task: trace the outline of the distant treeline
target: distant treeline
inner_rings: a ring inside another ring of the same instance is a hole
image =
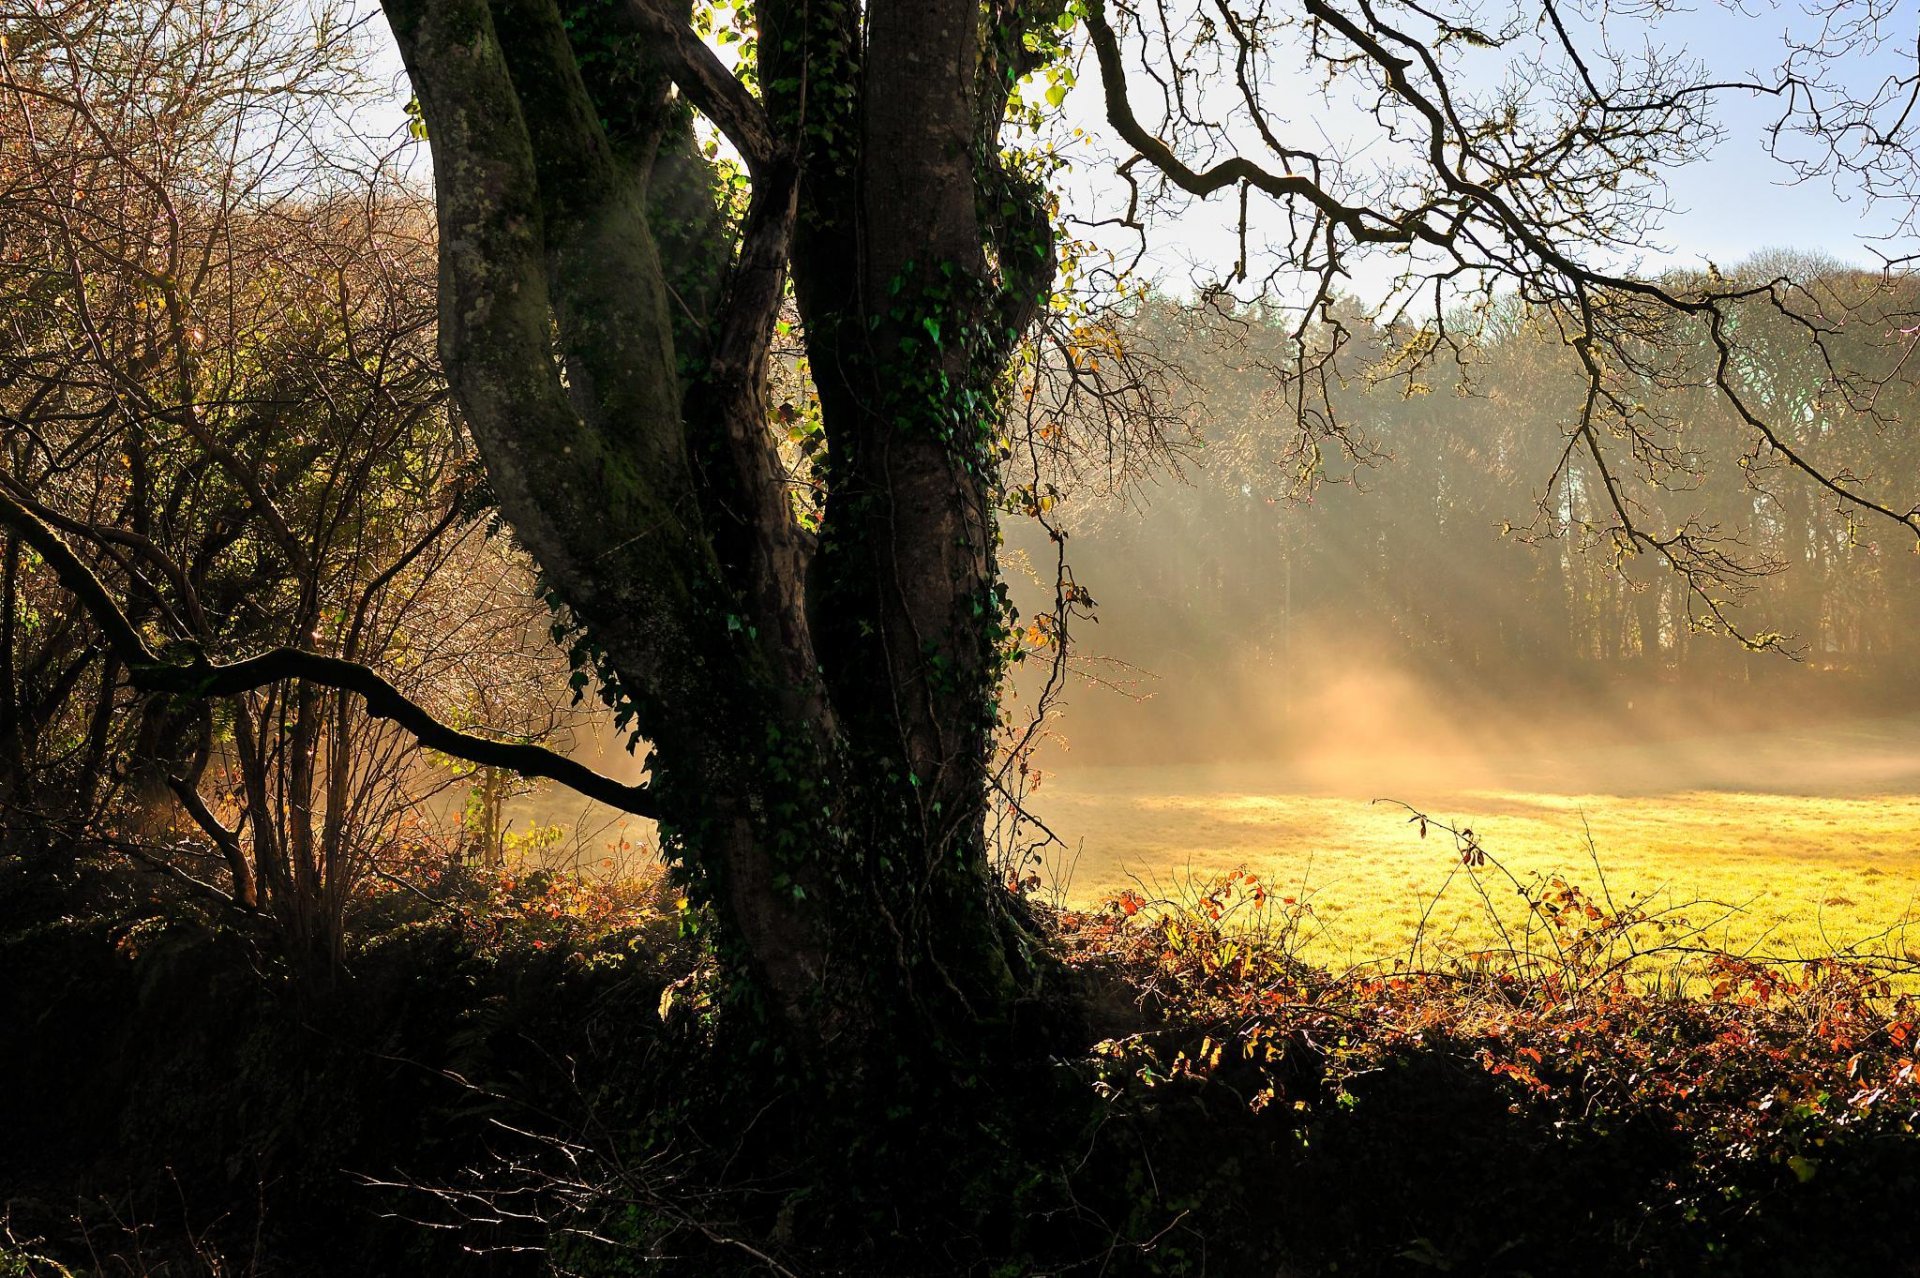
[[[1920,665],[1920,553],[1895,521],[1858,510],[1794,469],[1782,449],[1792,450],[1857,492],[1889,502],[1920,470],[1914,341],[1920,281],[1825,267],[1802,289],[1763,287],[1792,263],[1773,257],[1741,268],[1761,291],[1738,317],[1749,360],[1723,363],[1710,343],[1676,331],[1650,334],[1647,368],[1607,371],[1605,393],[1626,398],[1652,441],[1631,448],[1632,472],[1614,474],[1615,494],[1641,531],[1656,541],[1681,533],[1718,580],[1676,572],[1656,548],[1625,536],[1599,467],[1571,434],[1589,387],[1579,359],[1558,331],[1498,303],[1462,320],[1459,350],[1418,375],[1398,371],[1435,330],[1394,330],[1353,322],[1330,395],[1337,421],[1305,433],[1278,374],[1296,349],[1275,318],[1239,313],[1202,321],[1167,304],[1141,308],[1136,339],[1187,370],[1200,438],[1175,477],[1065,505],[1074,574],[1101,602],[1098,624],[1079,626],[1080,653],[1137,667],[1091,666],[1094,673],[1124,682],[1140,674],[1163,703],[1153,718],[1244,709],[1255,676],[1265,718],[1286,722],[1330,679],[1381,662],[1464,708],[1623,704],[1635,694],[1739,702],[1761,683],[1772,697],[1879,707],[1910,701]],[[1778,448],[1740,417],[1740,404],[1774,433]]]

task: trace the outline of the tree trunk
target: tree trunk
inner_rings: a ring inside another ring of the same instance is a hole
[[[575,648],[621,719],[651,743],[650,810],[694,897],[711,908],[722,953],[802,1049],[872,1043],[872,1060],[896,1060],[902,1043],[976,1039],[1001,1017],[1031,967],[1005,895],[989,881],[984,826],[1005,608],[994,561],[1000,384],[1017,340],[1052,280],[1052,242],[1037,194],[1000,170],[997,133],[1028,28],[971,0],[826,6],[761,0],[758,102],[688,32],[685,5],[569,6],[550,0],[388,0],[387,9],[424,110],[434,155],[441,242],[442,355],[505,515],[538,561]],[[790,270],[827,435],[827,506],[817,537],[801,530],[767,415],[767,352]],[[747,158],[753,197],[730,250],[707,189],[715,185],[688,132],[688,99],[721,125]]]

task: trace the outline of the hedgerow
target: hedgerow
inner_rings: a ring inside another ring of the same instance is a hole
[[[1499,920],[1499,946],[1451,951],[1437,945],[1341,971],[1303,959],[1315,929],[1314,903],[1241,872],[1157,900],[1131,890],[1092,910],[1033,910],[1082,997],[1054,1011],[1052,1062],[990,1082],[1006,1104],[994,1144],[956,1113],[952,1150],[920,1146],[900,1166],[927,1185],[878,1185],[829,1151],[787,1149],[792,1112],[815,1101],[781,1085],[716,1000],[699,915],[670,884],[422,862],[360,904],[346,984],[331,997],[294,990],[246,935],[111,871],[92,881],[94,909],[0,927],[8,1019],[33,1031],[3,1063],[10,1128],[25,1139],[0,1154],[15,1243],[0,1261],[31,1275],[117,1264],[126,1272],[388,1273],[397,1265],[450,1273],[1274,1274],[1895,1274],[1916,1272],[1920,1151],[1913,963],[1896,949],[1789,959],[1718,952],[1678,909],[1550,878],[1518,881],[1469,840],[1459,853]],[[930,1185],[947,1207],[925,1220],[906,1215]]]
[[[1917,1232],[1907,1205],[1920,1183],[1920,1080],[1915,1079],[1914,961],[1899,952],[1770,959],[1715,951],[1674,907],[1594,895],[1561,877],[1513,880],[1468,839],[1461,848],[1470,870],[1501,881],[1486,897],[1504,945],[1332,970],[1299,959],[1314,907],[1241,872],[1197,885],[1176,900],[1125,892],[1095,911],[1059,913],[1055,925],[1068,960],[1127,990],[1138,1019],[1094,1046],[1093,1082],[1113,1119],[1162,1142],[1161,1186],[1117,1234],[1148,1255],[1179,1237],[1211,1238],[1213,1271],[1241,1272],[1219,1249],[1279,1254],[1332,1271],[1783,1273],[1913,1272]],[[1205,1133],[1168,1138],[1166,1114],[1197,1105]]]

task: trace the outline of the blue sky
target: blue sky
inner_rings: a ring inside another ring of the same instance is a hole
[[[1822,250],[1844,260],[1871,263],[1874,259],[1862,250],[1860,237],[1889,229],[1889,209],[1870,210],[1858,192],[1821,179],[1794,186],[1790,172],[1764,149],[1764,130],[1779,111],[1774,99],[1726,92],[1717,98],[1715,113],[1728,135],[1708,161],[1675,172],[1669,186],[1682,213],[1669,219],[1665,238],[1677,248],[1677,257],[1732,262],[1763,248],[1784,247]],[[1710,0],[1668,16],[1660,25],[1670,41],[1707,60],[1715,74],[1752,73],[1764,80],[1780,60],[1787,35],[1809,36],[1809,19],[1798,5],[1751,4],[1746,11]],[[1847,75],[1884,73],[1896,60],[1886,57],[1848,67]]]
[[[1664,218],[1654,238],[1670,253],[1645,265],[1732,264],[1769,247],[1817,250],[1847,261],[1871,263],[1860,238],[1886,226],[1888,210],[1869,210],[1862,201],[1822,180],[1794,186],[1786,169],[1766,153],[1761,139],[1773,101],[1731,92],[1717,98],[1714,111],[1728,135],[1708,160],[1668,174],[1672,213]],[[1636,47],[1645,40],[1707,60],[1716,77],[1766,76],[1779,61],[1786,32],[1807,32],[1809,19],[1799,5],[1751,0],[1700,0],[1662,15],[1656,28],[1610,19],[1614,41]],[[1158,230],[1152,262],[1173,281],[1233,260],[1235,245],[1211,209]],[[1095,74],[1089,61],[1067,103],[1068,119],[1099,135],[1106,132]],[[369,31],[379,43],[378,67],[395,84],[392,127],[403,135],[404,77],[382,21],[375,17]],[[1084,194],[1105,185],[1094,172],[1075,184]],[[1327,116],[1304,97],[1296,100],[1303,117]],[[1896,53],[1881,59],[1876,72],[1903,55]],[[356,0],[354,7],[365,12],[372,0]],[[1580,3],[1561,0],[1569,14]],[[384,132],[387,112],[379,111],[379,126]]]
[[[1665,173],[1669,211],[1659,218],[1648,239],[1658,249],[1639,260],[1642,270],[1734,264],[1767,249],[1805,249],[1864,266],[1876,263],[1862,239],[1889,231],[1898,220],[1889,206],[1870,207],[1853,186],[1819,178],[1802,183],[1766,149],[1765,132],[1779,110],[1778,99],[1742,91],[1722,91],[1710,109],[1725,136],[1705,159]],[[1773,81],[1789,35],[1811,39],[1814,21],[1799,5],[1733,0],[1701,0],[1688,7],[1670,7],[1653,23],[1600,13],[1591,2],[1583,34],[1590,62],[1603,23],[1612,47],[1631,52],[1651,49],[1704,63],[1707,79]],[[1231,266],[1237,252],[1227,194],[1210,209],[1196,209],[1161,227],[1146,268],[1172,287],[1198,280]],[[1323,130],[1337,151],[1372,133],[1370,123],[1349,105],[1328,104],[1311,90],[1291,92],[1279,85],[1270,92],[1270,104],[1291,130]],[[1067,104],[1067,117],[1096,136],[1107,133],[1100,90],[1089,59]],[[1876,80],[1890,70],[1912,67],[1912,33],[1901,31],[1877,58],[1855,58],[1844,70],[1850,81]],[[1071,183],[1070,209],[1100,208],[1104,184],[1096,172],[1086,172]],[[1359,269],[1352,287],[1365,294],[1392,272],[1383,263]],[[1920,10],[1911,0],[1900,0],[1891,14],[1909,25]],[[1581,0],[1560,0],[1571,23]],[[1484,9],[1511,12],[1495,2]]]

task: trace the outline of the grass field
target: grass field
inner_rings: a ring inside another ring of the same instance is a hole
[[[1488,854],[1519,877],[1558,873],[1597,892],[1602,874],[1615,899],[1637,894],[1689,906],[1686,919],[1731,949],[1814,954],[1885,933],[1881,945],[1909,948],[1900,926],[1920,916],[1920,721],[1886,721],[1784,736],[1692,738],[1651,745],[1514,758],[1432,759],[1410,754],[1301,765],[1244,763],[1227,766],[1058,767],[1036,796],[1036,807],[1070,846],[1050,867],[1068,902],[1086,906],[1131,885],[1153,896],[1242,866],[1286,893],[1311,901],[1322,929],[1308,953],[1334,963],[1404,953],[1426,914],[1424,937],[1480,946],[1492,936],[1473,877],[1510,899],[1514,890],[1494,867],[1463,869],[1452,838],[1436,829],[1423,840],[1403,808],[1369,799],[1398,799],[1457,827],[1470,827]]]
[[[1308,954],[1331,964],[1404,954],[1425,916],[1424,938],[1478,947],[1494,938],[1471,873],[1493,891],[1513,891],[1492,865],[1469,873],[1443,831],[1422,839],[1403,808],[1372,799],[1396,799],[1457,827],[1471,827],[1488,854],[1521,878],[1556,873],[1598,891],[1601,871],[1616,899],[1648,894],[1668,903],[1700,902],[1686,917],[1730,949],[1810,954],[1891,932],[1880,943],[1905,950],[1901,924],[1920,917],[1920,718],[1838,723],[1807,731],[1673,737],[1632,746],[1538,745],[1523,754],[1461,750],[1458,742],[1301,759],[1212,765],[1088,766],[1067,754],[1054,758],[1033,807],[1068,844],[1046,867],[1067,904],[1088,906],[1131,886],[1154,896],[1243,866],[1288,895],[1310,900],[1319,926]],[[567,832],[542,860],[589,873],[633,873],[654,841],[650,823],[619,817],[556,786],[514,804],[517,831],[549,823]],[[631,779],[632,761],[611,756],[591,761]]]

